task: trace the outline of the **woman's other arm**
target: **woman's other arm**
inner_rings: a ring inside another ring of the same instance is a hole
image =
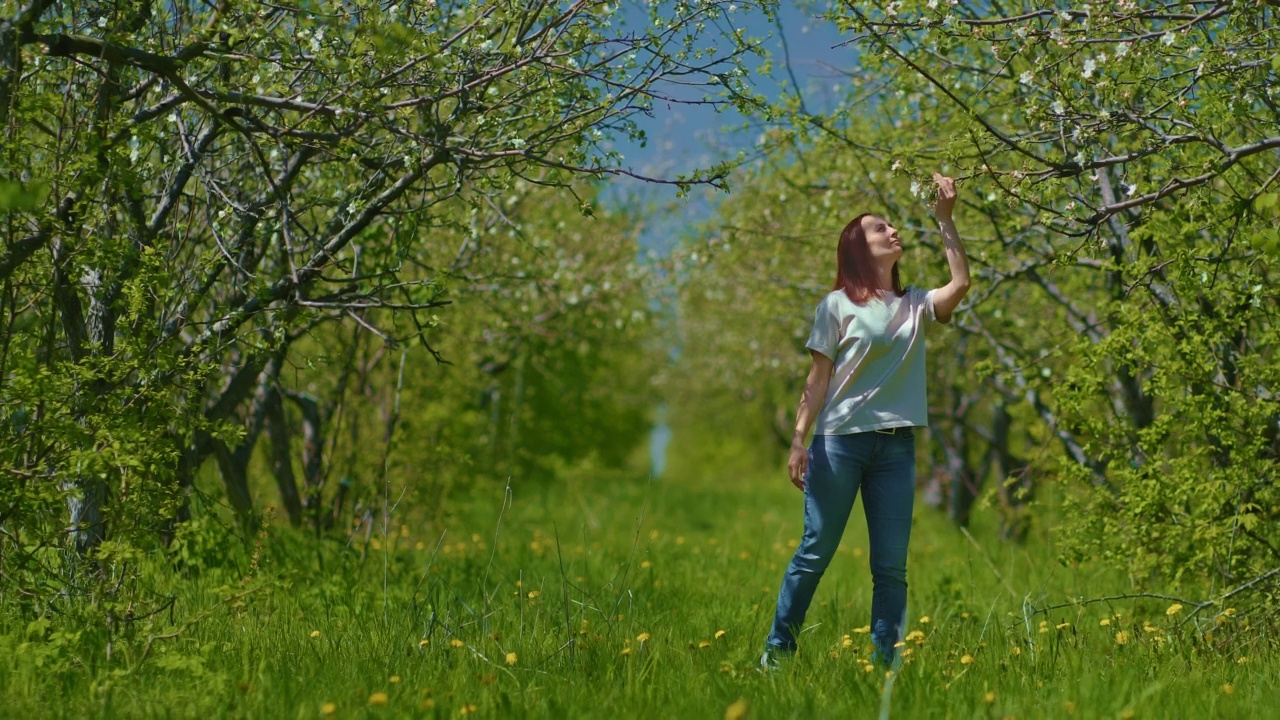
[[[938,198],[934,212],[943,235],[944,246],[950,272],[950,281],[945,285],[933,291],[935,316],[938,321],[944,323],[949,322],[954,311],[970,288],[970,277],[967,256],[952,217],[952,211],[956,198],[955,182],[935,172],[934,179],[938,187]]]
[[[804,480],[808,462],[808,456],[805,440],[824,404],[829,382],[833,371],[833,360],[818,352],[811,351],[812,363],[798,407],[788,463],[788,470],[791,481],[798,489],[805,490]]]

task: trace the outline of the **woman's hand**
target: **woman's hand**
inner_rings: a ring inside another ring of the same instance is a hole
[[[797,488],[803,491],[805,487],[805,479],[808,462],[808,453],[801,437],[792,440],[788,464],[788,470],[791,481]]]
[[[935,217],[939,220],[950,220],[957,195],[954,180],[935,171],[933,178],[937,187],[937,199],[934,209]]]

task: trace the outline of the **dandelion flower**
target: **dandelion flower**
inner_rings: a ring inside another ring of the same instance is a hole
[[[714,634],[714,639],[721,639],[727,634],[725,630],[721,629],[722,630],[717,630]]]
[[[477,712],[477,706],[473,704],[468,704],[459,709],[459,715],[468,715]]]
[[[710,647],[713,644],[707,640],[702,640],[697,645],[698,649],[702,649]]]
[[[874,665],[870,664],[865,664],[863,670],[864,668],[864,672],[868,673],[873,672],[875,668]]]
[[[974,661],[974,657],[970,654],[964,654],[960,659],[961,664],[966,665],[972,664]]]
[[[1238,664],[1243,664],[1247,662],[1249,657],[1245,656],[1241,656],[1237,661]]]
[[[624,647],[620,652],[621,657],[622,656],[629,656],[632,652],[630,647]]]
[[[996,699],[996,693],[992,691],[987,691],[983,698],[984,702],[989,705],[994,703]]]
[[[1167,608],[1166,613],[1167,616],[1173,616],[1181,612],[1183,608],[1183,605],[1179,603],[1174,603]]]
[[[1129,634],[1124,631],[1120,631],[1115,634],[1114,638],[1116,645],[1127,645],[1129,638]]]
[[[643,569],[647,569],[652,567],[652,563],[648,560],[644,560],[639,566]]]
[[[740,698],[726,707],[723,716],[725,720],[742,720],[746,717],[749,706],[744,699]]]
[[[316,638],[320,637],[321,634],[319,630],[313,630],[310,634],[311,639],[312,638]]]
[[[1013,646],[1011,649],[1011,655],[1017,656],[1021,654],[1021,648],[1018,646]]]
[[[866,634],[870,632],[870,626],[868,625],[855,629],[853,632],[856,634]]]
[[[921,617],[918,622],[923,625],[929,624],[931,621],[931,617],[926,615]]]
[[[848,648],[854,645],[853,641],[849,635],[846,635],[842,637],[841,646],[844,648]]]
[[[1232,683],[1226,683],[1221,686],[1221,692],[1225,694],[1230,695],[1234,693],[1234,687]]]
[[[465,646],[465,642],[458,638],[450,639],[450,645],[455,648],[460,648]]]
[[[372,705],[386,705],[389,700],[387,693],[383,692],[376,692],[371,694],[367,702]]]
[[[910,632],[906,635],[905,640],[920,643],[924,641],[926,636],[923,631],[917,629]]]
[[[507,665],[514,665],[517,663],[518,657],[515,652],[508,652],[505,657],[505,661]]]
[[[1223,611],[1223,615],[1228,616],[1226,617],[1231,617],[1235,616],[1237,612],[1235,608],[1227,608]]]
[[[1100,621],[1100,626],[1109,626],[1111,623],[1111,619],[1109,618],[1102,618]]]
[[[326,716],[334,714],[336,712],[337,706],[334,702],[325,702],[321,707],[321,713]]]
[[[643,643],[649,640],[651,636],[649,632],[641,632],[636,638],[637,641]]]
[[[1060,624],[1056,625],[1056,630],[1061,630],[1071,627],[1071,622],[1065,622]]]
[[[527,597],[530,599],[534,599],[540,596],[540,591],[536,590],[532,590],[528,592]]]
[[[430,639],[424,638],[419,641],[419,647],[425,647],[429,645],[429,640]]]
[[[399,683],[401,681],[401,677],[398,675],[391,675],[389,678],[389,682],[393,684]]]

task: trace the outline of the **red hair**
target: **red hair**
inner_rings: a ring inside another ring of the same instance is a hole
[[[878,296],[877,277],[862,224],[863,219],[874,214],[864,212],[848,223],[841,233],[837,250],[837,274],[832,290],[842,290],[853,303],[864,303]],[[905,291],[900,279],[898,264],[896,261],[892,268],[892,280],[894,292],[900,297]]]

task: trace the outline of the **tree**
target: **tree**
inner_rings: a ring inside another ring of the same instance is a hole
[[[291,7],[239,2],[6,3],[0,31],[0,121],[5,129],[4,177],[5,241],[0,257],[4,326],[0,370],[6,522],[19,529],[4,540],[32,559],[70,533],[77,556],[93,555],[107,568],[185,515],[185,492],[208,457],[218,456],[229,503],[246,519],[252,515],[244,465],[260,428],[280,427],[281,375],[293,346],[329,323],[354,323],[394,347],[412,342],[433,352],[432,318],[451,302],[419,253],[423,237],[468,226],[469,211],[497,207],[516,181],[570,190],[575,178],[633,174],[605,144],[614,134],[640,135],[631,119],[666,102],[748,102],[741,60],[751,41],[732,32],[710,50],[699,33],[729,12],[728,2],[654,3],[639,23],[607,2],[442,2],[393,6],[361,0]],[[713,168],[665,182],[721,184],[725,170]],[[394,327],[373,325],[374,310],[395,315]],[[69,507],[70,524],[57,521],[56,507]],[[55,573],[59,563],[44,558],[37,565]]]
[[[856,62],[845,101],[828,115],[808,114],[800,101],[787,103],[791,124],[765,135],[760,195],[751,237],[772,236],[753,257],[762,264],[790,238],[808,240],[808,217],[817,202],[841,203],[849,185],[866,190],[848,216],[872,201],[896,218],[920,204],[929,172],[938,167],[963,178],[959,221],[975,260],[975,287],[955,325],[967,338],[930,357],[931,408],[944,410],[934,424],[952,472],[994,476],[1002,489],[1029,493],[1032,475],[1060,478],[1074,510],[1061,534],[1068,548],[1064,561],[1100,557],[1128,569],[1138,582],[1187,581],[1217,597],[1233,588],[1258,592],[1280,577],[1274,519],[1280,511],[1277,491],[1276,324],[1277,190],[1276,9],[1267,3],[1206,2],[1154,7],[1107,3],[1043,5],[928,2],[832,3],[829,15],[849,31]],[[760,268],[743,283],[756,298],[760,281],[782,283],[783,267]],[[784,313],[755,311],[743,325],[775,317],[802,319],[794,305]],[[783,214],[783,202],[800,196],[800,207]],[[928,244],[930,228],[921,223],[919,240]]]

